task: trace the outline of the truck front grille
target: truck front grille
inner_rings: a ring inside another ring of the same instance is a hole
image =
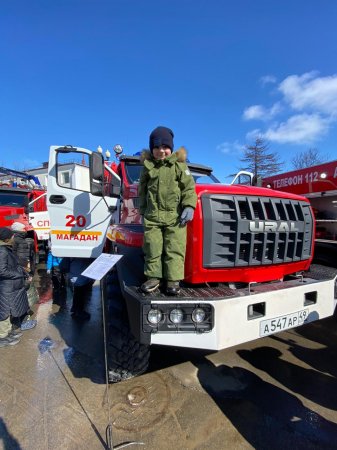
[[[203,267],[208,268],[219,268],[279,264],[310,259],[311,253],[313,226],[313,219],[308,202],[272,197],[236,196],[208,194],[202,196],[203,226],[204,231],[203,240]]]

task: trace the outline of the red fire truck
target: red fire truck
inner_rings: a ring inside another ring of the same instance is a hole
[[[46,191],[40,184],[38,178],[23,172],[18,171],[3,167],[0,167],[0,227],[9,227],[15,222],[20,222],[24,224],[27,232],[27,240],[32,251],[30,261],[31,270],[34,271],[35,265],[39,259],[39,249],[45,250],[48,241],[50,228],[49,225],[49,217],[46,204]]]
[[[284,173],[263,179],[263,186],[282,191],[302,195],[308,198],[313,209],[316,225],[314,261],[334,267],[337,267],[337,161],[330,162]]]
[[[123,256],[117,264],[109,300],[109,381],[118,381],[145,372],[148,363],[150,346],[154,344],[218,350],[246,342],[332,315],[334,311],[337,296],[335,274],[307,272],[312,259],[314,219],[308,199],[297,195],[259,187],[239,185],[224,185],[214,176],[210,167],[189,163],[189,169],[196,182],[197,203],[193,221],[187,225],[187,248],[184,279],[179,296],[169,297],[160,289],[148,295],[143,294],[138,287],[144,282],[143,228],[139,210],[138,184],[142,167],[139,156],[120,156],[118,167],[112,170],[105,165],[101,154],[82,148],[53,146],[50,150],[48,185],[48,209],[51,221],[51,239],[54,256],[93,258],[108,250]],[[82,177],[73,177],[67,185],[59,175],[59,167],[67,161],[81,161]],[[107,184],[106,170],[111,174]]]

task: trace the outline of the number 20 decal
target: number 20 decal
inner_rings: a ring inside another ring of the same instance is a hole
[[[76,217],[73,215],[67,215],[65,218],[69,220],[67,221],[65,226],[73,227],[75,226],[84,227],[86,224],[86,218],[82,215],[80,215]]]

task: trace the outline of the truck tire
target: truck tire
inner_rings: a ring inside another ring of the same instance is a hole
[[[111,273],[107,281],[107,296],[108,300],[107,305],[107,343],[108,365],[108,375],[110,383],[114,383],[128,379],[144,373],[148,368],[150,353],[150,346],[139,343],[132,334],[130,330],[126,305],[121,292],[116,271]]]

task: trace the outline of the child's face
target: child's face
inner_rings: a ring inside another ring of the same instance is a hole
[[[163,145],[164,146],[154,147],[153,150],[153,155],[154,159],[159,160],[163,160],[171,155],[171,151],[170,147]]]

